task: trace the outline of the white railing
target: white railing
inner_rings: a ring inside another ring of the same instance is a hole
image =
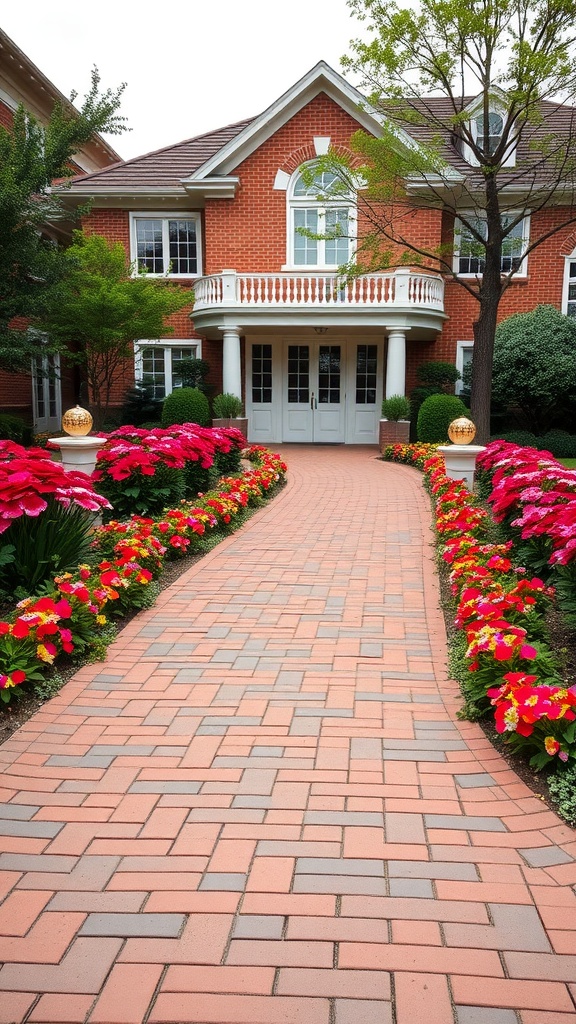
[[[441,277],[432,274],[415,272],[403,268],[394,272],[364,275],[349,281],[335,274],[284,273],[272,275],[262,274],[240,274],[232,270],[225,270],[221,274],[200,278],[194,285],[195,311],[224,307],[261,308],[304,307],[308,308],[349,307],[417,307],[443,311],[444,301],[444,283]]]

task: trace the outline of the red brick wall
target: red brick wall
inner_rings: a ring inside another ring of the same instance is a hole
[[[6,128],[11,128],[13,123],[13,115],[12,111],[4,102],[0,101],[0,125]]]

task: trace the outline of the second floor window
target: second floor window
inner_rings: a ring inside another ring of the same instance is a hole
[[[319,172],[311,183],[298,173],[293,185],[290,201],[290,229],[291,247],[290,262],[296,267],[336,268],[348,262],[351,254],[351,228],[352,224],[351,207],[342,197],[330,198],[330,190],[336,179],[330,172]]]
[[[199,256],[197,219],[193,217],[144,217],[136,216],[133,220],[133,233],[134,257],[139,270],[158,275],[174,275],[188,277],[197,276],[199,272]]]
[[[457,274],[474,276],[483,274],[485,262],[484,247],[469,228],[461,222],[457,220],[455,231],[454,262],[454,268]],[[502,243],[501,272],[505,274],[513,272],[523,273],[523,261],[528,242],[528,219],[524,218],[511,228]],[[486,239],[487,229],[486,221],[482,218],[467,218],[480,236]],[[503,218],[504,225],[516,218],[512,213],[508,218]]]

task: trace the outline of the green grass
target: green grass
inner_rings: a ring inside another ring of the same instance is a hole
[[[575,457],[570,459],[559,459],[559,461],[566,467],[570,469],[576,468],[576,461]]]

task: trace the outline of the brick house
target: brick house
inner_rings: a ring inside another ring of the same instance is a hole
[[[191,305],[173,319],[174,334],[166,338],[140,339],[113,396],[116,405],[136,378],[152,381],[159,398],[172,390],[174,364],[187,355],[199,355],[209,363],[214,387],[244,397],[251,441],[266,443],[301,441],[376,443],[382,396],[409,392],[419,364],[432,359],[451,360],[461,368],[471,355],[476,302],[456,283],[434,272],[404,268],[365,276],[343,285],[336,270],[350,255],[356,213],[351,203],[321,203],[302,175],[302,167],[331,148],[348,152],[351,136],[359,127],[377,136],[382,132],[381,116],[367,106],[359,93],[322,61],[261,115],[80,177],[74,180],[65,200],[72,204],[92,203],[85,227],[123,243],[132,260],[152,274],[167,275],[190,291]],[[540,232],[565,214],[553,205],[518,225],[507,260],[516,260],[517,274],[500,305],[501,317],[548,301],[567,312],[576,312],[570,293],[576,294],[576,232],[568,226],[525,258],[523,254],[532,230]],[[454,238],[454,261],[459,274],[477,275],[479,264],[461,236],[455,238],[454,221],[439,209],[418,207],[404,229],[429,246]],[[465,152],[448,156],[455,174],[471,174]],[[332,239],[307,237],[299,229],[325,235],[336,223],[342,230]]]
[[[61,379],[59,357],[42,353],[42,343],[39,339],[39,352],[34,362],[31,376],[8,374],[0,370],[0,411],[14,414],[33,424],[37,432],[59,429],[63,409],[75,401],[75,383],[72,374],[64,370]],[[48,121],[55,102],[70,108],[71,103],[0,28],[0,126],[10,129],[13,122],[13,113],[21,103],[40,123]],[[74,158],[72,169],[79,174],[92,173],[120,160],[118,154],[101,136],[95,136]],[[57,242],[65,242],[70,237],[73,225],[69,222],[60,221],[43,226],[45,235]]]

